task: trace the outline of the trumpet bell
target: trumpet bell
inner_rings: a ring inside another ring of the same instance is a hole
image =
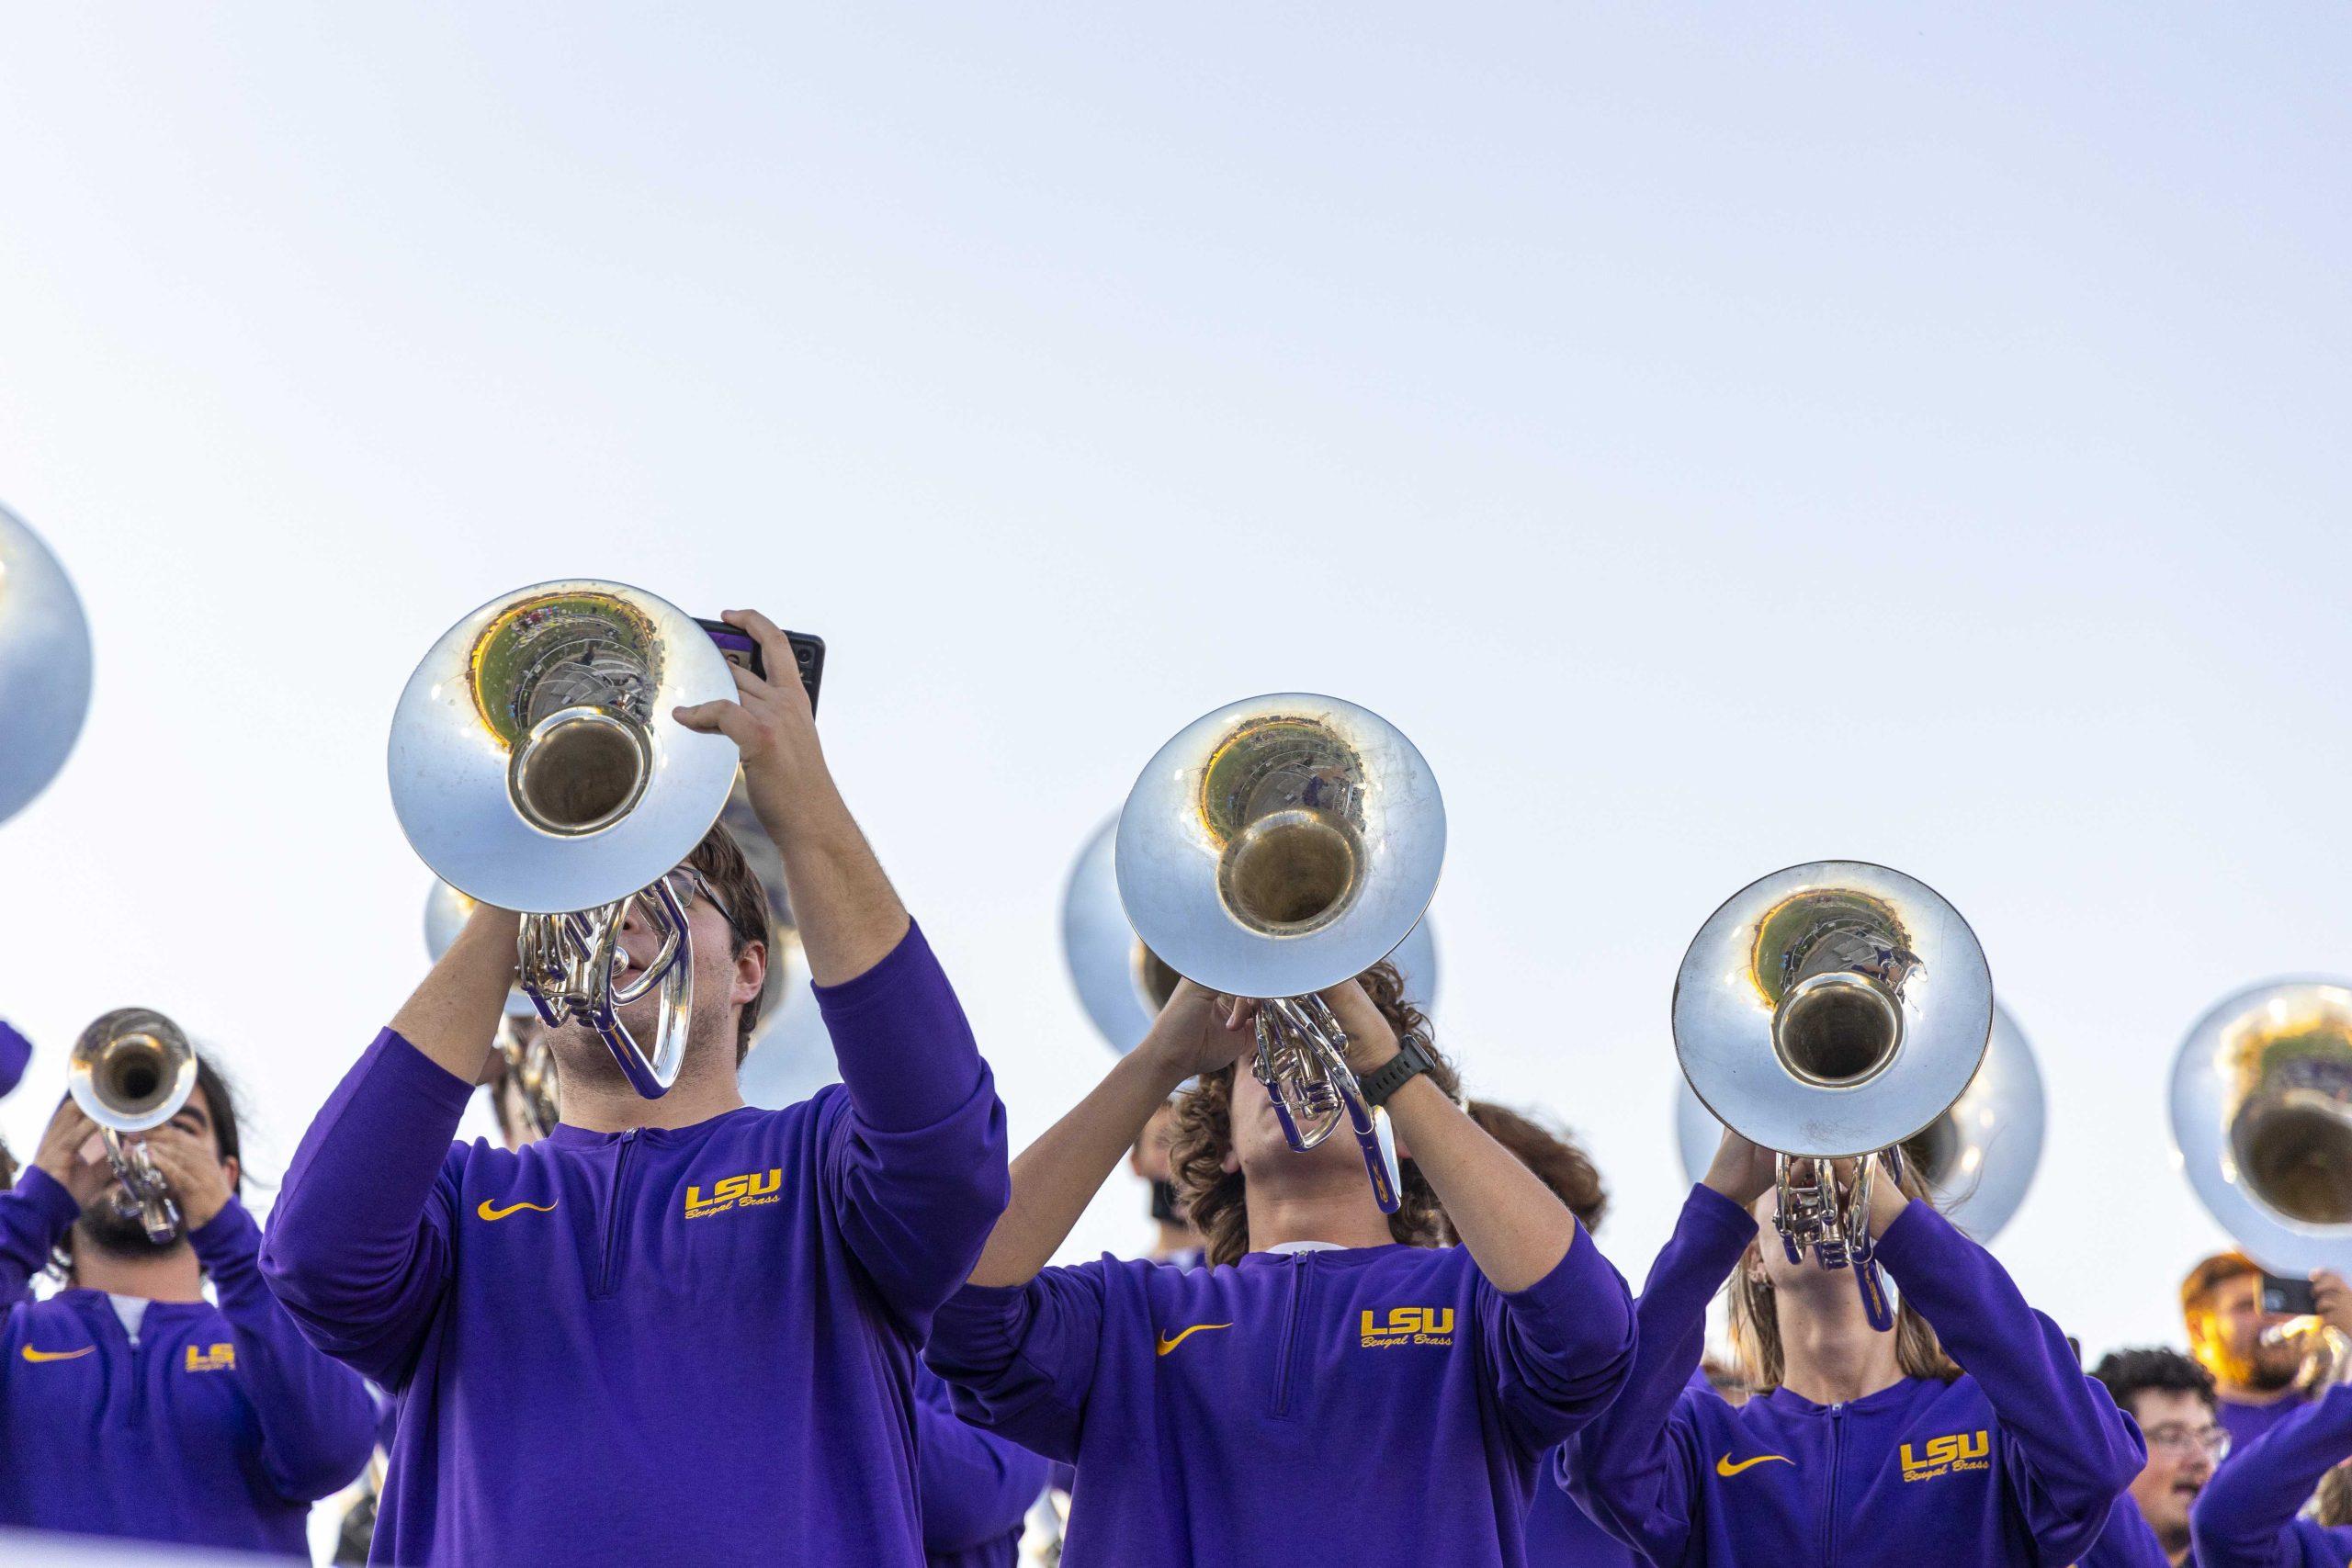
[[[1114,864],[1117,818],[1102,824],[1083,847],[1066,886],[1062,916],[1063,950],[1067,966],[1089,1020],[1114,1051],[1123,1055],[1139,1043],[1177,984],[1176,971],[1138,941],[1121,907]],[[1424,917],[1387,957],[1400,971],[1406,1000],[1426,1015],[1435,1010],[1438,969],[1430,921]]]
[[[1163,746],[1141,773],[1118,819],[1114,852],[1117,891],[1135,937],[1174,971],[1228,996],[1296,998],[1346,981],[1391,953],[1419,921],[1434,891],[1444,852],[1445,818],[1436,781],[1422,756],[1402,732],[1363,707],[1330,697],[1294,693],[1256,697],[1227,705],[1197,719]]]
[[[2046,1099],[2033,1050],[2015,1022],[1996,1002],[1991,1036],[1983,1064],[1960,1099],[1924,1130],[1901,1143],[1905,1160],[1920,1175],[1939,1212],[1980,1244],[1989,1245],[2014,1216],[2035,1178],[2045,1134]],[[1723,1129],[1685,1080],[1677,1085],[1677,1134],[1680,1156],[1689,1182],[1698,1183],[1712,1165]]]
[[[0,821],[5,821],[31,802],[61,771],[74,745],[88,709],[92,679],[92,651],[86,618],[73,585],[55,557],[24,522],[0,506]]]
[[[184,1107],[198,1080],[198,1055],[185,1033],[169,1019],[149,1009],[130,1008],[108,1012],[87,1027],[70,1054],[67,1066],[69,1092],[78,1106],[100,1127],[118,1134],[146,1132],[165,1123]]]
[[[694,620],[658,596],[615,581],[568,580],[539,584],[492,600],[448,629],[415,670],[396,708],[388,762],[394,807],[413,848],[439,876],[468,896],[523,913],[552,914],[597,908],[637,894],[678,864],[718,817],[738,770],[739,749],[723,736],[690,732],[670,717],[673,708],[735,696],[736,686],[718,649]]]
[[[2175,1058],[2169,1109],[2177,1156],[2203,1205],[2247,1254],[2274,1273],[2301,1275],[2320,1267],[2340,1268],[2352,1245],[2352,982],[2308,976],[2258,985],[2226,998],[2198,1021]]]
[[[1712,915],[1686,953],[1677,981],[1671,1019],[1677,1050],[1688,1084],[1716,1119],[1763,1148],[1798,1156],[1853,1156],[1894,1145],[1922,1132],[1962,1096],[1983,1063],[1992,1025],[1993,990],[1983,948],[1957,910],[1927,886],[1901,873],[1866,863],[1831,861],[1790,867],[1749,885]]]

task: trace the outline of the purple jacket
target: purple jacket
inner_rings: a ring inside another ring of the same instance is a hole
[[[1854,1402],[1822,1407],[1781,1388],[1740,1406],[1685,1388],[1702,1355],[1707,1304],[1758,1233],[1755,1220],[1741,1207],[1702,1186],[1693,1190],[1640,1299],[1638,1359],[1625,1394],[1574,1442],[1569,1482],[1589,1513],[1662,1568],[1826,1565],[1846,1568],[2070,1563],[2093,1544],[2145,1457],[2138,1428],[2081,1370],[2057,1325],[2030,1310],[1993,1257],[1922,1203],[1910,1206],[1880,1240],[1878,1258],[1968,1373],[1952,1382],[1909,1378]]]
[[[2335,1385],[2315,1403],[2298,1403],[2242,1454],[2234,1454],[2202,1491],[2191,1513],[2196,1563],[2201,1568],[2338,1568],[2352,1561],[2352,1527],[2326,1527],[2295,1517],[2330,1468],[2352,1456],[2352,1385]]]
[[[1544,1456],[1616,1393],[1632,1359],[1632,1314],[1623,1282],[1580,1229],[1564,1260],[1544,1280],[1516,1295],[1496,1292],[1464,1249],[1401,1247],[1247,1256],[1236,1266],[1197,1270],[1119,1259],[1046,1270],[1022,1288],[966,1287],[940,1314],[925,1357],[956,1388],[958,1410],[1046,1456],[1078,1465],[1064,1565],[1147,1568],[1271,1562],[1474,1568],[1524,1564],[1525,1515]]]
[[[149,1302],[134,1340],[103,1292],[77,1288],[8,1309],[0,1357],[0,1526],[100,1534],[309,1558],[305,1524],[311,1502],[346,1485],[368,1462],[375,1413],[359,1378],[307,1346],[264,1284],[255,1262],[261,1234],[248,1213],[235,1200],[189,1237],[220,1302]],[[37,1168],[27,1167],[14,1190],[0,1194],[0,1290],[17,1296],[74,1222],[78,1209],[69,1191]]]
[[[1013,1568],[1027,1513],[1046,1484],[1048,1461],[1009,1440],[970,1426],[955,1414],[948,1386],[924,1365],[916,1368],[918,1472],[923,1535],[929,1568]]]
[[[311,1340],[395,1393],[401,1414],[370,1560],[396,1563],[754,1562],[787,1549],[802,1562],[919,1565],[924,1558],[916,1499],[913,1356],[937,1307],[967,1275],[1008,1196],[1003,1112],[958,1004],[920,932],[912,930],[894,952],[855,980],[817,991],[844,1081],[781,1111],[742,1108],[690,1127],[597,1134],[567,1125],[519,1151],[449,1142],[472,1089],[394,1033],[381,1033],[321,1111],[293,1160],[263,1255],[271,1283]]]

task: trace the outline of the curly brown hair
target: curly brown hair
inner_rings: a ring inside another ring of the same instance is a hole
[[[1200,1077],[1196,1089],[1181,1096],[1170,1144],[1170,1157],[1180,1204],[1203,1238],[1204,1260],[1211,1265],[1232,1265],[1250,1250],[1243,1175],[1222,1168],[1231,1143],[1230,1099],[1235,1067]],[[1400,1245],[1440,1246],[1445,1235],[1444,1217],[1435,1193],[1410,1159],[1400,1161],[1400,1206],[1388,1219],[1391,1235]],[[1430,1033],[1427,1019],[1405,998],[1402,978],[1393,963],[1382,961],[1356,978],[1395,1033],[1416,1032],[1428,1042]],[[1429,1076],[1450,1098],[1460,1099],[1459,1076],[1452,1064],[1440,1055]]]
[[[1738,1371],[1747,1386],[1761,1394],[1779,1388],[1785,1375],[1784,1356],[1777,1315],[1777,1297],[1768,1277],[1749,1267],[1764,1245],[1780,1246],[1779,1237],[1759,1235],[1743,1254],[1728,1282],[1730,1334]],[[1962,1371],[1946,1354],[1933,1327],[1907,1299],[1898,1301],[1894,1332],[1899,1368],[1906,1377],[1953,1382]],[[1933,1206],[1915,1163],[1905,1163],[1899,1188],[1911,1201]]]
[[[1575,1215],[1588,1232],[1597,1229],[1607,1208],[1607,1194],[1596,1166],[1569,1134],[1538,1117],[1493,1102],[1472,1100],[1467,1108],[1470,1118],[1544,1183]]]

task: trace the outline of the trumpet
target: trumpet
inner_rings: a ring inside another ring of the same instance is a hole
[[[124,1135],[147,1132],[166,1122],[185,1106],[198,1081],[198,1056],[192,1044],[173,1021],[151,1010],[131,1008],[114,1010],[95,1021],[81,1035],[67,1060],[69,1092],[78,1106],[99,1128],[107,1156],[122,1185],[111,1201],[120,1217],[139,1219],[152,1242],[166,1244],[177,1234],[182,1217],[166,1182],[153,1164],[142,1143],[125,1143]]]
[[[1174,990],[1179,978],[1172,968],[1136,937],[1120,905],[1114,854],[1118,818],[1114,817],[1101,825],[1082,847],[1066,885],[1062,915],[1063,956],[1073,985],[1090,1021],[1114,1053],[1124,1055],[1140,1043]],[[1408,1001],[1425,1015],[1434,1010],[1439,973],[1430,919],[1424,917],[1387,959],[1399,972]]]
[[[666,601],[619,582],[572,579],[518,590],[481,606],[439,638],[411,677],[393,716],[388,765],[395,810],[413,848],[443,880],[472,898],[525,913],[518,939],[519,987],[549,1028],[582,1021],[599,1035],[639,1095],[658,1099],[674,1083],[684,1060],[692,1010],[692,962],[684,905],[672,875],[720,815],[740,761],[733,741],[688,730],[670,717],[673,707],[733,697],[736,689],[725,661],[702,628]],[[618,938],[633,912],[655,932],[658,951],[635,977]],[[619,1010],[653,994],[658,1003],[651,1050],[619,1019]]]
[[[2298,1275],[2341,1265],[2352,1249],[2352,983],[2311,977],[2271,982],[2234,993],[2207,1011],[2187,1035],[2176,1057],[2169,1097],[2171,1128],[2177,1156],[2199,1200],[2245,1252],[2273,1273]]]
[[[73,584],[53,555],[20,519],[0,506],[0,690],[7,698],[0,707],[0,822],[9,818],[39,795],[63,766],[84,725],[91,693],[92,654],[87,623]]]
[[[1396,950],[1424,916],[1442,863],[1446,816],[1428,764],[1403,733],[1366,709],[1327,696],[1291,693],[1236,702],[1196,719],[1163,746],[1141,773],[1118,818],[1114,861],[1120,900],[1136,938],[1174,973],[1226,995],[1257,999],[1253,1073],[1267,1089],[1289,1146],[1311,1151],[1345,1122],[1355,1136],[1382,1212],[1397,1210],[1399,1176],[1386,1117],[1367,1102],[1346,1057],[1347,1035],[1317,993],[1352,978]]]
[[[1901,873],[1860,862],[1821,862],[1788,868],[1750,885],[1716,910],[1691,942],[1678,975],[1671,1019],[1678,1056],[1691,1090],[1717,1119],[1759,1147],[1776,1151],[1777,1230],[1792,1263],[1810,1250],[1824,1269],[1853,1268],[1871,1325],[1884,1332],[1894,1325],[1868,1226],[1874,1168],[1883,1160],[1892,1179],[1902,1179],[1901,1143],[1920,1134],[1961,1099],[1982,1066],[1992,1028],[1993,989],[1982,946],[1955,909],[1930,888]],[[1854,1158],[1851,1182],[1840,1191],[1832,1161]]]
[[[1960,1099],[1921,1131],[1898,1145],[1905,1165],[1930,1192],[1939,1211],[1978,1243],[1988,1246],[2013,1218],[2031,1187],[2044,1145],[2047,1102],[2033,1048],[2007,1010],[1996,1001],[1990,1041],[1983,1064]],[[1712,1165],[1723,1128],[1683,1078],[1677,1077],[1677,1139],[1688,1181],[1700,1182]]]

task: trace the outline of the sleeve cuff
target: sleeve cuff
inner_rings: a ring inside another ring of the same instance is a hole
[[[1577,1338],[1615,1343],[1632,1338],[1631,1296],[1621,1276],[1596,1246],[1580,1222],[1576,1223],[1575,1239],[1562,1258],[1545,1277],[1520,1292],[1502,1293],[1501,1299],[1512,1314],[1545,1339]]]
[[[207,1224],[189,1232],[187,1239],[200,1262],[211,1272],[220,1264],[256,1261],[260,1245],[260,1228],[240,1201],[233,1197]]]
[[[1899,1278],[1905,1270],[1935,1268],[1935,1258],[1961,1235],[1947,1218],[1924,1202],[1914,1199],[1873,1246],[1878,1259]]]
[[[30,1204],[51,1225],[52,1241],[62,1238],[79,1216],[80,1207],[67,1188],[37,1166],[28,1164],[18,1175],[15,1190],[17,1196]]]
[[[937,964],[918,923],[910,919],[908,931],[889,953],[858,976],[835,985],[811,984],[811,989],[829,1025],[845,1021],[876,1000],[893,998],[907,982],[906,972]]]
[[[436,1109],[454,1117],[462,1116],[477,1087],[439,1066],[392,1028],[385,1027],[369,1047],[362,1070],[369,1080],[383,1079],[391,1093],[413,1092]]]

